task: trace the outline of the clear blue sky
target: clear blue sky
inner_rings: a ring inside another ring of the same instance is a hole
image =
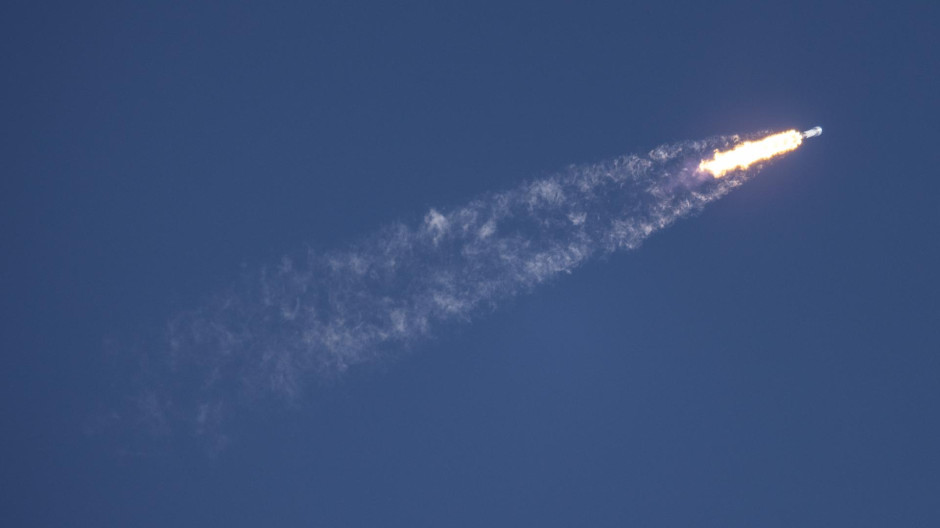
[[[938,8],[934,2],[662,2],[483,4],[306,2],[7,2],[0,9],[0,145],[4,161],[0,186],[0,346],[0,446],[0,524],[7,526],[644,526],[940,526],[940,254],[938,214]],[[593,162],[683,139],[818,125],[826,132],[720,201],[652,237],[638,250],[599,259],[470,323],[443,330],[398,360],[363,366],[322,384],[293,406],[266,403],[233,421],[229,447],[210,455],[196,442],[165,442],[136,453],[99,421],[135,382],[129,358],[172,318],[232,284],[240,275],[308,245],[321,250],[339,249],[394,221],[418,223],[430,207],[458,206],[484,192],[508,189],[573,163]]]

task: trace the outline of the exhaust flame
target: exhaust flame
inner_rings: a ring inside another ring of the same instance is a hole
[[[795,130],[790,130],[771,135],[759,140],[744,142],[727,151],[721,152],[716,150],[712,159],[701,161],[698,170],[711,173],[715,178],[719,178],[731,171],[739,169],[745,169],[754,163],[772,158],[780,154],[794,150],[800,146],[804,138],[804,134]]]

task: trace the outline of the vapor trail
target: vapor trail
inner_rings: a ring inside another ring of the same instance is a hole
[[[592,257],[639,246],[647,236],[722,196],[748,179],[755,169],[730,173],[719,180],[696,169],[705,155],[738,143],[742,138],[731,136],[661,146],[642,156],[625,156],[601,163],[571,167],[555,176],[529,181],[507,191],[486,194],[460,207],[431,209],[417,225],[395,223],[343,249],[281,260],[277,265],[257,271],[209,304],[179,315],[168,324],[166,349],[148,358],[154,381],[137,403],[157,423],[204,433],[212,430],[245,402],[267,394],[296,401],[311,382],[340,373],[352,366],[384,358],[428,336],[442,323],[468,320],[491,309],[501,301],[576,268]]]

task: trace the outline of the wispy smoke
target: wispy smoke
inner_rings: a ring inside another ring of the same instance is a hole
[[[147,356],[152,383],[136,401],[155,427],[182,428],[199,434],[212,432],[246,402],[270,395],[296,401],[310,384],[336,375],[353,366],[385,358],[430,335],[445,322],[467,321],[494,308],[499,302],[574,269],[592,257],[635,247],[651,234],[720,197],[750,176],[740,172],[719,180],[695,172],[698,162],[715,149],[729,146],[737,136],[662,146],[643,156],[625,156],[602,163],[572,167],[557,175],[524,183],[512,190],[484,195],[460,207],[431,209],[417,225],[393,224],[346,248],[322,254],[307,253],[256,271],[208,304],[180,315],[169,322],[165,345]]]

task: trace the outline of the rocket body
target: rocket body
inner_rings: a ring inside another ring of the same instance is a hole
[[[821,135],[823,130],[819,125],[801,133],[804,139],[815,137]]]

